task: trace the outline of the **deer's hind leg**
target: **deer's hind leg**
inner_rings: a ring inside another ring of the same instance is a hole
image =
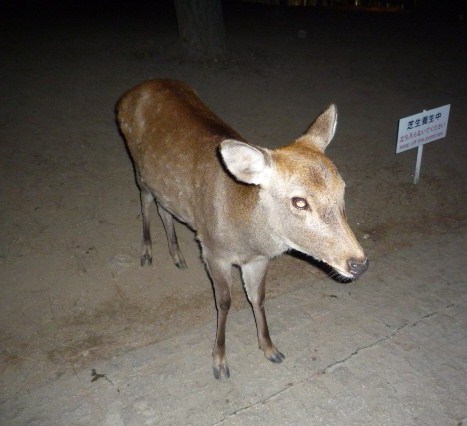
[[[141,188],[141,201],[143,221],[143,237],[142,242],[141,261],[141,265],[143,266],[152,264],[152,244],[150,230],[150,218],[151,206],[154,201],[154,198],[150,191],[142,187]]]
[[[179,247],[174,226],[174,220],[172,215],[166,210],[156,201],[157,206],[159,214],[162,220],[167,237],[169,249],[169,251],[174,263],[178,268],[182,269],[186,269],[187,267],[185,260],[181,251]]]

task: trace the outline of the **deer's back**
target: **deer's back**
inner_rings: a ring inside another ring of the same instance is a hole
[[[221,165],[217,150],[220,141],[231,138],[242,139],[239,135],[207,108],[189,86],[181,82],[170,80],[153,80],[141,84],[123,95],[117,106],[117,117],[142,184],[151,190],[161,204],[172,213],[195,229],[197,228],[196,219],[196,209],[202,208],[206,211],[212,201],[204,195],[215,192],[213,185],[225,180],[227,185],[231,185],[233,181],[226,174]]]

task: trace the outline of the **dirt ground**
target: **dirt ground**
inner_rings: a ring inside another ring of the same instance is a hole
[[[467,217],[466,82],[467,68],[466,23],[453,17],[371,13],[331,12],[241,5],[225,10],[229,55],[227,61],[199,64],[185,62],[179,58],[175,17],[170,9],[150,6],[121,9],[100,8],[93,11],[36,9],[25,15],[2,10],[0,44],[0,378],[2,399],[81,368],[91,368],[93,361],[156,342],[207,321],[215,321],[215,308],[211,285],[203,267],[193,233],[178,224],[179,242],[189,267],[184,272],[176,268],[169,257],[164,231],[155,211],[153,224],[154,258],[152,267],[140,267],[141,216],[132,166],[114,121],[114,105],[121,94],[137,83],[155,77],[170,77],[190,82],[207,104],[251,142],[273,148],[294,140],[329,103],[336,102],[340,114],[336,137],[328,151],[347,183],[346,208],[351,225],[368,254],[372,268],[378,268],[378,257],[420,241],[430,234],[456,230]],[[445,104],[452,104],[447,138],[425,146],[420,184],[413,185],[416,149],[395,156],[398,119]],[[302,258],[286,255],[273,261],[268,276],[268,299],[309,284],[324,271]],[[234,310],[248,306],[239,282],[234,289]]]

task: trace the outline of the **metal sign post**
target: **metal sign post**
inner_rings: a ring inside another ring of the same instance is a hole
[[[422,158],[423,152],[423,144],[421,145],[419,145],[418,148],[416,164],[414,179],[414,184],[417,184],[419,180],[419,176],[420,172]]]

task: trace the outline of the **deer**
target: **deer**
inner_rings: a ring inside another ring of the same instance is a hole
[[[259,347],[269,361],[280,364],[285,358],[271,340],[265,313],[265,281],[268,265],[272,259],[288,251],[297,251],[330,266],[335,276],[344,281],[354,281],[367,270],[369,262],[347,221],[344,203],[344,182],[336,167],[324,152],[336,132],[337,110],[333,103],[322,112],[302,135],[287,145],[274,149],[269,149],[249,143],[207,107],[187,83],[169,79],[157,79],[143,82],[127,92],[119,100],[116,108],[117,122],[133,162],[136,179],[140,192],[143,229],[141,265],[152,265],[152,246],[150,228],[151,205],[155,202],[167,236],[170,255],[177,267],[183,269],[187,266],[178,244],[174,226],[174,219],[185,224],[195,232],[207,272],[212,282],[217,313],[217,329],[212,353],[214,378],[225,379],[230,377],[225,344],[227,316],[231,305],[232,270],[235,266],[240,269],[242,282],[255,317]]]

